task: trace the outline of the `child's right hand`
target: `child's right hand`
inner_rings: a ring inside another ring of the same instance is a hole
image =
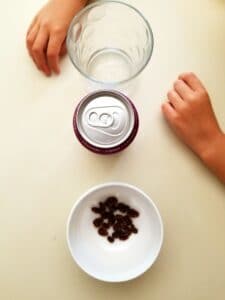
[[[198,155],[203,159],[206,154],[214,148],[217,147],[218,141],[220,141],[223,134],[218,124],[217,120],[213,111],[209,96],[205,88],[195,74],[191,73],[186,73],[179,76],[179,78],[175,82],[172,90],[168,92],[168,101],[163,104],[162,109],[165,117],[169,124],[180,139],[186,144]]]
[[[66,48],[65,41],[68,28],[71,21],[75,14],[82,8],[83,8],[87,1],[83,0],[50,0],[39,12],[32,22],[28,30],[26,40],[29,53],[39,70],[43,71],[47,76],[50,76],[52,71],[58,74],[60,73],[59,64],[59,56],[60,56],[66,53]]]

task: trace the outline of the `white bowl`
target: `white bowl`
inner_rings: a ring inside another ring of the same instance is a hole
[[[74,205],[69,216],[67,226],[67,240],[69,249],[74,260],[80,268],[94,278],[108,282],[120,282],[130,280],[139,276],[152,266],[156,259],[161,249],[163,238],[163,226],[161,217],[157,208],[151,199],[139,189],[128,184],[122,183],[108,183],[97,186],[91,189],[83,195]],[[127,204],[139,211],[140,216],[133,221],[135,225],[139,230],[138,234],[132,234],[127,241],[121,241],[117,240],[112,244],[108,242],[106,238],[99,235],[92,223],[96,215],[90,210],[93,206],[97,205],[99,201],[103,201],[109,196],[116,196],[118,200]]]

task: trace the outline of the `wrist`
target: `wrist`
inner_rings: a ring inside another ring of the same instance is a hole
[[[223,132],[219,131],[213,135],[201,149],[198,154],[200,158],[205,164],[209,166],[212,164],[213,164],[214,160],[218,158],[218,155],[220,155],[221,149],[222,147],[224,150],[225,144],[225,135]]]

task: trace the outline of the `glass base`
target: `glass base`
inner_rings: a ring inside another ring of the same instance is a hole
[[[132,72],[132,63],[131,59],[128,54],[120,49],[110,48],[104,48],[93,53],[88,62],[87,67],[87,72],[94,80],[107,82],[112,84],[119,81],[125,80],[131,76]]]

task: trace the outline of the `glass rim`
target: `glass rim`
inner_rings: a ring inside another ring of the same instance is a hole
[[[117,0],[102,0],[95,2],[88,5],[82,9],[79,13],[74,16],[72,20],[67,33],[66,42],[67,47],[68,55],[71,61],[74,66],[78,71],[81,74],[87,79],[95,83],[102,85],[119,85],[124,84],[136,78],[145,68],[151,59],[154,47],[154,37],[152,29],[148,21],[144,16],[138,9],[131,5],[127,3]],[[123,80],[117,81],[104,81],[95,79],[91,76],[90,76],[80,68],[76,62],[72,59],[72,55],[70,53],[68,45],[69,45],[69,38],[74,25],[80,17],[81,16],[88,10],[93,7],[96,7],[100,5],[106,3],[114,3],[123,5],[130,9],[131,9],[137,13],[142,19],[146,25],[147,26],[151,41],[152,42],[148,56],[144,64],[131,76],[130,77]]]

